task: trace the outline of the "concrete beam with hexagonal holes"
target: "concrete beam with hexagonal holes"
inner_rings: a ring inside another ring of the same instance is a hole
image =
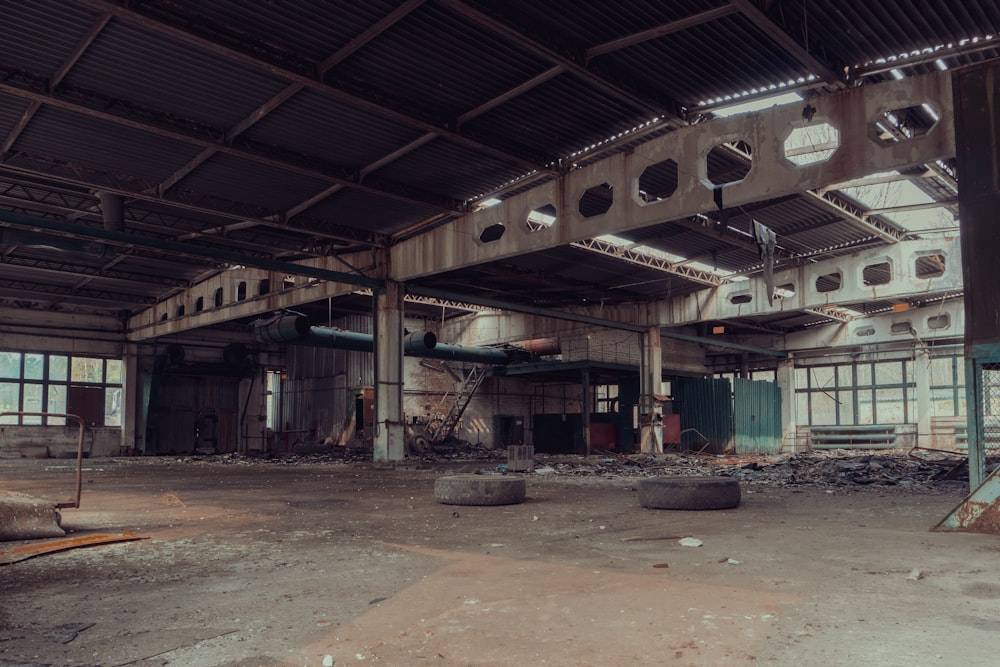
[[[831,319],[851,320],[850,306],[872,301],[905,301],[924,297],[959,292],[963,289],[962,263],[958,238],[944,238],[911,240],[774,272],[775,298],[769,303],[764,279],[758,276],[745,281],[730,283],[659,303],[659,322],[665,326],[677,326],[699,322],[810,310],[828,314]]]
[[[616,154],[507,199],[493,207],[477,210],[427,233],[400,241],[391,248],[391,279],[401,281],[537,251],[607,234],[614,234],[711,211],[743,205],[953,157],[955,153],[951,72],[939,72],[856,88],[810,100],[804,106],[786,105],[744,115],[717,119],[685,127],[637,146],[633,152]],[[926,132],[887,137],[885,119],[892,113],[916,107],[932,109],[937,120]],[[743,147],[752,155],[749,168],[731,160],[732,169],[718,168],[719,160],[709,160],[713,151],[732,152]],[[898,241],[897,230],[869,221],[871,232],[890,242]]]

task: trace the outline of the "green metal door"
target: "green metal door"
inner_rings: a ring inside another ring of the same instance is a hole
[[[733,392],[734,400],[735,452],[740,453],[764,453],[781,451],[781,396],[779,387],[774,382],[736,378]]]
[[[733,404],[731,384],[727,378],[701,379],[685,378],[673,381],[674,405],[680,416],[682,449],[699,450],[720,453],[732,447],[733,433]]]

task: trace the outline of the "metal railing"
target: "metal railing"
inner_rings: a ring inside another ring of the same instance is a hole
[[[83,444],[85,424],[82,418],[74,414],[58,413],[18,411],[16,412],[0,412],[0,418],[7,416],[30,416],[63,418],[76,420],[79,424],[79,432],[77,450],[77,459],[76,482],[75,498],[65,502],[56,503],[56,508],[79,508],[82,488],[82,474]]]

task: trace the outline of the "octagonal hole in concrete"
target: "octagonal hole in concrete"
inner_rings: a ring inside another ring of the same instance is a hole
[[[500,239],[504,234],[506,230],[505,226],[501,223],[495,223],[482,230],[479,237],[480,242],[485,243],[491,243]]]
[[[821,293],[832,292],[840,289],[842,285],[842,273],[836,272],[817,277],[816,282],[816,290]]]
[[[828,161],[840,146],[840,134],[838,129],[827,121],[804,123],[796,126],[785,140],[783,147],[784,158],[798,166],[805,166],[822,162]]]
[[[864,266],[862,277],[864,286],[869,286],[890,284],[892,277],[892,268],[890,262],[883,262],[875,264]]]
[[[912,325],[910,321],[901,322],[893,323],[890,328],[890,334],[893,335],[909,334],[913,332]]]
[[[723,185],[740,182],[746,178],[752,167],[752,147],[746,142],[741,140],[718,145],[712,148],[706,156],[706,173],[709,182],[714,185]]]
[[[529,232],[535,232],[550,228],[556,223],[557,217],[557,211],[554,205],[550,203],[530,211],[526,219],[526,226]]]
[[[639,198],[646,203],[650,203],[666,199],[673,195],[678,185],[678,164],[672,159],[668,159],[647,167],[638,178]]]
[[[876,140],[885,145],[912,140],[926,135],[939,121],[941,115],[929,104],[923,104],[893,109],[882,113],[876,120],[871,130]]]
[[[932,253],[934,254],[922,255],[915,258],[915,276],[922,279],[939,277],[943,275],[945,270],[945,257],[940,254]]]
[[[588,188],[580,198],[578,204],[578,208],[581,215],[585,218],[601,215],[607,212],[611,207],[613,203],[613,193],[612,186],[607,183],[604,183]]]
[[[774,296],[777,298],[787,298],[794,297],[796,293],[795,285],[792,283],[787,283],[775,287],[774,292]]]
[[[938,315],[929,317],[927,320],[927,328],[933,330],[938,330],[950,328],[950,315],[947,313],[943,313]]]

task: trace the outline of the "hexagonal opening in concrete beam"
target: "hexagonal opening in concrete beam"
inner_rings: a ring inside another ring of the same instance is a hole
[[[494,242],[500,239],[504,234],[506,230],[504,225],[501,223],[496,223],[483,229],[479,236],[479,241],[485,244]]]
[[[883,262],[865,266],[862,273],[863,283],[866,286],[883,285],[889,284],[892,279],[892,268],[890,262]]]
[[[546,204],[529,212],[526,221],[526,227],[529,232],[535,232],[550,228],[556,223],[557,217],[557,211],[554,205],[550,204]]]
[[[706,168],[707,180],[713,185],[723,185],[741,182],[749,173],[752,167],[752,147],[745,140],[736,141],[720,144],[712,148],[706,156]]]
[[[774,292],[774,296],[781,299],[794,297],[796,293],[796,289],[794,283],[787,283],[775,287]]]
[[[950,315],[947,313],[943,313],[938,315],[929,317],[927,320],[927,328],[933,330],[940,330],[950,328]]]
[[[580,198],[578,204],[578,209],[581,215],[585,218],[601,215],[607,212],[611,207],[613,203],[613,193],[612,186],[607,183],[589,187]]]
[[[930,132],[937,124],[940,118],[939,112],[928,103],[888,110],[879,115],[869,130],[876,141],[885,145],[912,140],[923,136]]]
[[[651,203],[669,198],[676,191],[678,184],[678,166],[675,160],[670,159],[651,165],[646,168],[639,177],[638,182],[639,197],[643,203]]]
[[[821,293],[832,292],[840,289],[842,285],[842,277],[841,273],[837,272],[819,276],[816,280],[816,290]]]
[[[805,166],[822,162],[829,160],[840,146],[840,134],[838,129],[830,123],[826,121],[813,120],[808,122],[804,121],[796,124],[783,143],[783,154],[786,160],[797,166]]]
[[[944,255],[935,253],[931,254],[918,256],[915,260],[915,277],[923,279],[939,277],[943,275],[946,267]]]

